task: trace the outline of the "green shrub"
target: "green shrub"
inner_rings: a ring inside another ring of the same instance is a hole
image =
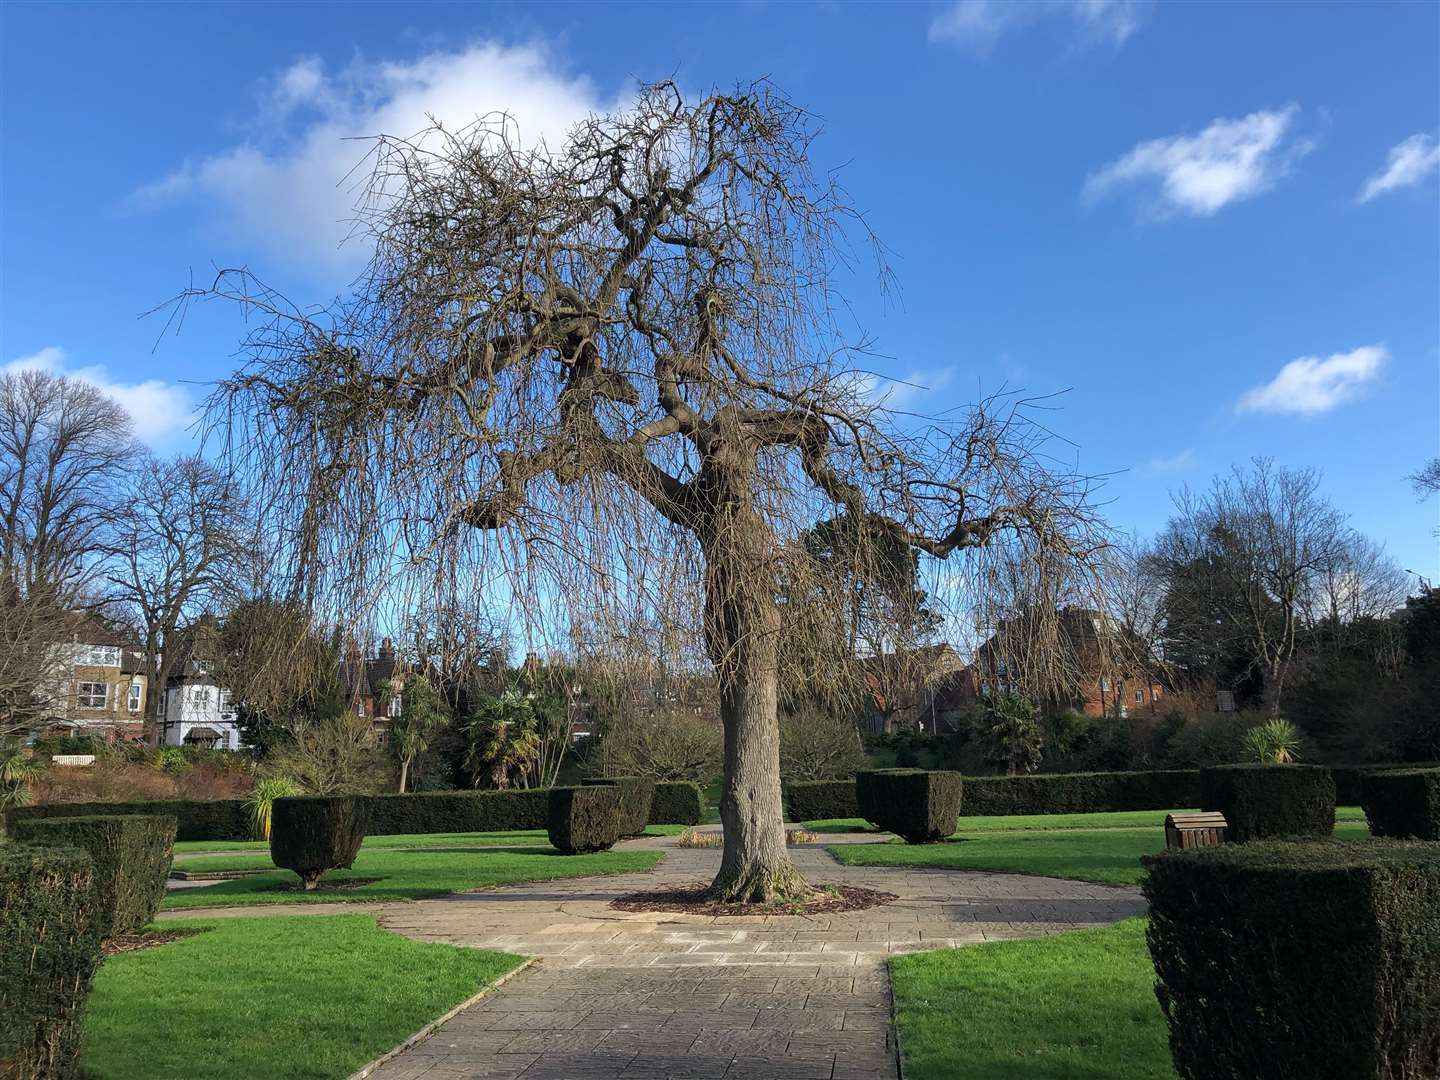
[[[1203,848],[1146,857],[1145,894],[1150,904],[1149,944],[1158,979],[1157,995],[1169,1026],[1173,1061],[1182,1080],[1405,1080],[1440,1076],[1440,845],[1373,840],[1363,842],[1261,843]]]
[[[641,777],[593,777],[582,781],[587,786],[614,786],[620,790],[621,836],[638,836],[644,833],[650,817],[656,784],[654,780]]]
[[[368,835],[376,835],[533,830],[546,829],[548,818],[548,789],[522,789],[499,791],[452,791],[381,795],[364,797],[369,813]]]
[[[962,800],[962,779],[959,773],[944,771],[907,770],[864,770],[856,776],[856,794],[860,814],[877,827],[896,834],[912,844],[932,842],[949,837],[955,830]]]
[[[694,825],[702,822],[704,808],[702,790],[698,784],[688,781],[659,781],[655,786],[648,824],[671,824]]]
[[[1316,766],[1290,765],[1228,765],[1201,769],[1201,809],[1221,812],[1225,816],[1231,840],[1239,842],[1277,838],[1321,838],[1331,836],[1335,819],[1335,786],[1328,769]]]
[[[173,855],[176,827],[174,818],[157,815],[121,815],[31,820],[15,823],[14,838],[19,843],[52,848],[70,847],[86,851],[92,860],[97,932],[104,938],[140,932],[153,918],[163,898]]]
[[[1377,772],[1366,775],[1362,782],[1362,802],[1371,832],[1377,836],[1414,838],[1433,841],[1440,840],[1440,769]]]
[[[300,876],[305,890],[315,890],[321,877],[330,870],[351,867],[366,835],[367,803],[363,797],[353,796],[280,798],[274,802],[272,812],[271,857],[276,866],[294,871]]]
[[[1388,763],[1361,765],[1343,765],[1330,767],[1336,787],[1336,797],[1337,805],[1345,806],[1362,805],[1363,799],[1363,782],[1365,777],[1374,773],[1392,771],[1408,771],[1440,767],[1440,762],[1417,762],[1413,763]]]
[[[851,818],[859,816],[855,779],[841,780],[797,782],[784,785],[787,820],[801,822],[841,818]]]
[[[6,814],[7,823],[43,818],[88,816],[143,815],[159,815],[176,818],[176,840],[253,840],[253,824],[250,810],[245,800],[162,800],[119,802],[54,803],[10,809]]]
[[[83,1028],[83,1011],[95,970],[101,959],[100,911],[96,905],[92,861],[86,852],[76,849],[43,849],[11,844],[0,849],[0,1074],[10,1080],[69,1080],[77,1075]]]
[[[565,854],[577,854],[605,850],[613,846],[622,836],[622,809],[620,788],[609,785],[558,787],[549,790],[549,812],[548,833],[551,844]]]
[[[1199,804],[1199,772],[1195,770],[1153,770],[1134,772],[1102,772],[993,777],[967,777],[965,781],[965,801],[967,814],[988,816],[1082,813],[1193,808]]]

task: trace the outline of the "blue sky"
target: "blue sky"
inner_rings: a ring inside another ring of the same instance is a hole
[[[824,121],[815,162],[834,169],[894,255],[899,302],[883,303],[868,276],[848,289],[885,373],[928,389],[897,389],[895,403],[942,409],[1004,386],[1037,394],[1067,390],[1050,422],[1090,473],[1115,473],[1104,489],[1114,521],[1147,534],[1165,522],[1170,492],[1256,455],[1324,469],[1328,494],[1406,567],[1437,578],[1437,502],[1418,505],[1404,477],[1440,451],[1440,200],[1437,196],[1440,8],[1432,4],[1217,5],[1039,1],[1033,3],[640,5],[404,4],[6,5],[0,9],[0,366],[23,362],[79,373],[107,387],[131,408],[142,436],[162,450],[185,445],[184,423],[212,380],[232,368],[244,326],[235,310],[194,310],[177,336],[158,318],[137,318],[216,266],[249,265],[298,301],[322,301],[340,288],[364,251],[338,246],[347,199],[342,176],[364,150],[344,137],[415,131],[428,110],[453,123],[500,108],[555,139],[575,117],[625,101],[635,81],[673,76],[692,93],[767,75]]]

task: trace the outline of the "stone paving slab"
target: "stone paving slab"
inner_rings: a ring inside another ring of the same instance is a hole
[[[384,927],[419,940],[515,952],[540,958],[539,962],[371,1074],[374,1080],[668,1080],[896,1080],[897,1060],[886,959],[902,952],[1064,932],[1144,912],[1139,890],[1008,874],[902,868],[839,866],[823,845],[876,840],[868,835],[828,835],[823,844],[791,849],[796,863],[812,882],[850,884],[895,893],[897,902],[867,911],[814,916],[721,917],[613,911],[608,903],[623,893],[709,880],[720,858],[717,849],[678,849],[672,837],[635,841],[668,852],[660,867],[642,874],[519,885],[375,909]]]

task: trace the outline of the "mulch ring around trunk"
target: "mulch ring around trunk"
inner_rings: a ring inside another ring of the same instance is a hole
[[[150,931],[133,934],[122,934],[107,939],[102,946],[103,955],[107,957],[120,954],[138,951],[165,944],[206,932],[198,927],[182,929]]]
[[[708,916],[817,915],[863,910],[889,903],[898,899],[897,895],[876,890],[845,885],[815,885],[817,896],[805,901],[764,904],[739,904],[720,902],[707,897],[708,883],[698,882],[677,888],[630,893],[615,899],[608,905],[613,909],[629,912],[667,912]]]

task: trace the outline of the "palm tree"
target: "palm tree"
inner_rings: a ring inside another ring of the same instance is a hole
[[[1300,750],[1301,736],[1297,727],[1289,721],[1281,718],[1274,718],[1250,729],[1245,735],[1244,746],[1247,756],[1263,764],[1287,764],[1297,762],[1301,756]]]
[[[478,787],[482,778],[488,778],[492,787],[502,789],[509,787],[513,776],[521,787],[529,787],[529,775],[540,752],[541,745],[531,696],[515,690],[508,690],[495,697],[484,699],[465,721],[467,744],[465,766]]]
[[[45,771],[45,765],[25,753],[18,741],[0,744],[0,810],[26,805],[31,801],[30,783],[41,778]]]

